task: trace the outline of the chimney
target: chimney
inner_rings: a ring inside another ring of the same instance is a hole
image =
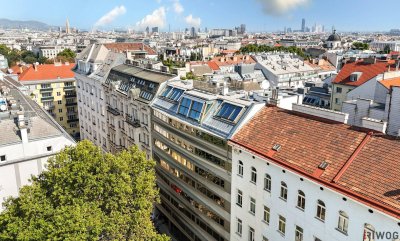
[[[221,57],[220,60],[221,64],[222,63],[225,61],[224,57]]]
[[[28,143],[28,135],[27,128],[29,128],[25,125],[25,121],[24,112],[22,111],[20,111],[17,113],[18,117],[18,127],[20,131],[20,137],[22,141],[23,144]]]
[[[23,70],[22,65],[21,66],[20,64],[19,69],[20,74],[22,74]]]

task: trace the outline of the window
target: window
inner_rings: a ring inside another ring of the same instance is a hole
[[[267,174],[265,174],[264,183],[264,190],[269,191],[267,192],[271,192],[271,183],[272,185],[271,180],[271,176]]]
[[[371,225],[366,223],[364,226],[364,228],[363,241],[375,241],[374,236],[375,232],[375,228]]]
[[[335,104],[340,104],[340,102],[339,98],[335,98]]]
[[[348,229],[348,225],[349,219],[347,214],[343,211],[339,211],[338,229],[340,231],[347,234]]]
[[[267,223],[268,225],[270,221],[270,208],[269,208],[266,206],[264,206],[264,208],[263,221]]]
[[[255,232],[253,228],[251,227],[249,227],[249,235],[248,240],[251,241],[255,241]]]
[[[286,220],[283,216],[279,216],[279,220],[278,227],[279,232],[281,232],[284,236],[285,232],[286,224]]]
[[[0,160],[1,162],[6,161],[6,156],[5,155],[1,155],[0,158]]]
[[[297,226],[296,225],[295,234],[295,241],[303,241],[303,229],[301,227]]]
[[[326,209],[324,202],[320,200],[318,200],[317,205],[317,215],[316,217],[322,221],[326,220],[325,219],[325,215]]]
[[[191,102],[191,100],[187,98],[183,98],[179,107],[178,113],[182,115],[187,116],[190,106]]]
[[[263,236],[262,239],[262,241],[269,241],[267,237]]]
[[[57,102],[60,106],[62,104],[62,100],[58,100]]]
[[[62,113],[62,109],[59,109],[58,112],[61,113]]]
[[[238,218],[237,219],[237,227],[236,232],[240,237],[242,234],[242,220]]]
[[[238,190],[237,195],[237,200],[236,204],[241,207],[242,207],[242,204],[243,194],[241,190]]]
[[[253,166],[251,169],[251,182],[256,183],[257,179],[257,171]]]
[[[286,201],[287,199],[287,192],[288,192],[286,183],[285,182],[281,182],[281,186],[280,197],[281,198]]]
[[[342,88],[340,87],[336,87],[336,92],[338,93],[342,93]]]
[[[250,210],[249,210],[251,214],[255,215],[253,214],[255,214],[256,204],[256,200],[254,198],[250,197]]]
[[[200,118],[203,107],[203,103],[201,103],[196,101],[192,101],[191,110],[190,108],[189,114],[189,118],[193,119],[198,121]]]
[[[52,151],[52,146],[47,146],[47,151]]]
[[[60,121],[63,121],[63,117],[60,117]]]
[[[235,121],[239,113],[241,112],[242,108],[242,107],[230,104],[231,103],[222,103],[221,107],[217,113],[216,116],[230,121]]]
[[[61,96],[61,92],[57,92],[57,96]]]
[[[299,190],[298,192],[297,207],[303,210],[305,209],[305,195],[303,191]]]
[[[242,177],[243,175],[243,163],[244,162],[240,161],[238,163],[238,175]]]

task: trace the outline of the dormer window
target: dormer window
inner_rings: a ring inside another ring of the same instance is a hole
[[[222,103],[222,104],[216,115],[216,117],[221,117],[219,118],[225,119],[231,121],[235,121],[242,110],[243,108],[239,106],[234,105],[229,103]]]
[[[361,72],[353,72],[350,76],[350,81],[353,82],[358,81],[362,74]]]
[[[183,97],[178,110],[178,114],[182,115],[191,119],[198,121],[200,120],[202,111],[203,109],[204,103],[192,100],[188,98],[184,97]]]

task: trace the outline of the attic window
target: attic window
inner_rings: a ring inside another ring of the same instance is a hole
[[[0,160],[1,162],[6,161],[6,156],[5,155],[1,155],[0,158]]]
[[[47,146],[47,151],[52,151],[52,146]]]
[[[271,148],[275,151],[279,151],[281,149],[281,145],[280,144],[276,144]]]
[[[322,162],[321,163],[318,167],[319,168],[323,170],[325,170],[328,166],[330,164],[325,161],[324,161]]]
[[[353,72],[350,76],[350,81],[353,82],[358,81],[362,74],[361,72]]]

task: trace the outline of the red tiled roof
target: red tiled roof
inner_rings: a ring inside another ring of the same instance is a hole
[[[208,64],[213,70],[219,70],[221,66],[227,66],[241,64],[249,64],[256,63],[255,60],[248,55],[234,55],[236,56],[226,57],[228,56],[220,57],[216,57],[209,61]]]
[[[74,78],[74,73],[71,69],[75,66],[71,65],[67,65],[63,64],[64,65],[57,66],[53,64],[43,64],[45,65],[40,65],[36,66],[37,70],[32,66],[31,66],[25,71],[23,73],[19,75],[19,81],[26,81],[47,80],[52,80],[60,78],[61,79]]]
[[[12,70],[12,74],[18,74],[18,75],[22,73],[23,72],[28,69],[28,67],[24,65],[23,66],[15,65],[10,68]],[[22,72],[21,70],[22,68]]]
[[[382,85],[388,89],[390,89],[391,86],[400,86],[400,77],[396,77],[396,78],[387,79],[379,81]]]
[[[147,54],[152,55],[157,55],[156,51],[147,45],[146,45],[142,43],[108,43],[104,44],[104,46],[109,49],[116,52],[125,51],[129,50],[130,51],[141,51],[143,50],[147,52]]]
[[[220,69],[217,63],[213,61],[210,61],[207,63],[210,68],[215,71]]]
[[[367,64],[362,60],[351,63],[345,64],[342,69],[332,83],[339,84],[355,86],[359,86],[378,75],[388,71],[390,65],[392,65],[395,61],[381,62],[377,62],[374,64]],[[352,82],[350,79],[351,74],[355,72],[360,72],[362,73],[360,77],[357,81]]]
[[[386,137],[371,135],[347,125],[273,107],[265,107],[235,135],[231,141],[232,145],[239,145],[253,153],[268,159],[277,164],[350,197],[400,219],[400,181],[399,177],[400,167],[398,160],[400,153],[400,141],[390,139]],[[325,171],[318,171],[318,167],[324,160],[329,164]],[[277,152],[271,151],[274,144],[281,144],[281,149]],[[335,176],[337,181],[333,183]]]

